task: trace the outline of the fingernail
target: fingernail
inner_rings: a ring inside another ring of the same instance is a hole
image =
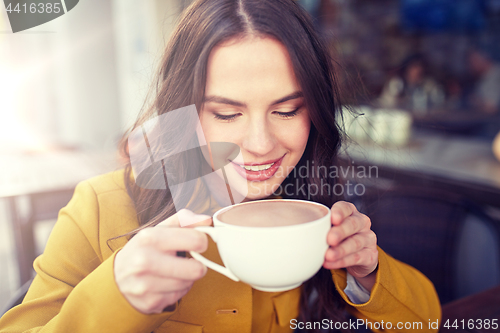
[[[203,214],[193,214],[193,215],[192,219],[197,221],[198,222],[205,221],[203,220],[211,219],[211,216]]]
[[[200,222],[211,218],[210,216],[202,214],[198,214],[190,213],[192,214],[187,214],[187,216],[184,214],[180,216],[179,217],[179,223],[181,227],[183,227]]]

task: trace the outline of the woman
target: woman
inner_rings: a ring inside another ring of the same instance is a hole
[[[304,11],[291,0],[200,0],[192,4],[185,12],[166,50],[161,66],[154,103],[138,120],[130,136],[137,132],[149,134],[147,122],[194,103],[199,113],[198,135],[182,135],[186,128],[175,122],[165,129],[169,138],[178,138],[179,147],[157,147],[149,141],[147,150],[152,157],[157,149],[168,157],[154,163],[170,187],[163,189],[149,186],[155,174],[145,181],[134,167],[133,156],[125,171],[102,176],[79,184],[72,200],[61,212],[45,251],[34,263],[37,274],[23,304],[7,313],[0,321],[0,330],[12,332],[290,332],[305,322],[332,319],[347,331],[348,315],[365,320],[377,331],[381,330],[380,322],[394,322],[394,327],[384,331],[397,331],[396,322],[422,322],[426,331],[429,321],[440,319],[440,306],[432,284],[418,271],[389,257],[378,247],[368,219],[352,205],[326,192],[304,193],[303,185],[336,185],[339,181],[323,172],[303,177],[292,171],[313,161],[316,168],[333,166],[341,141],[341,132],[335,121],[339,111],[338,90],[328,54]],[[203,234],[189,227],[211,224],[210,213],[219,208],[218,199],[202,196],[211,186],[199,181],[186,209],[177,212],[178,192],[174,193],[172,175],[176,177],[175,184],[183,184],[192,179],[188,175],[195,166],[178,153],[192,146],[192,140],[197,140],[199,146],[205,143],[224,142],[238,145],[240,162],[226,173],[228,190],[245,194],[243,200],[256,200],[274,196],[274,191],[288,183],[297,190],[283,194],[288,197],[309,199],[332,207],[332,226],[327,239],[329,246],[322,269],[301,287],[289,291],[273,293],[260,292],[241,282],[235,282],[206,268],[194,259],[177,256],[178,252],[194,250],[221,264],[215,244]],[[126,154],[135,149],[133,144],[125,147]],[[203,202],[195,201],[198,197],[211,198]]]
[[[388,81],[383,90],[379,99],[379,103],[381,107],[392,108],[401,108],[411,111],[417,116],[426,116],[432,111],[440,108],[444,105],[445,97],[443,89],[428,73],[428,65],[423,55],[419,54],[414,54],[406,59],[398,70],[399,74]]]

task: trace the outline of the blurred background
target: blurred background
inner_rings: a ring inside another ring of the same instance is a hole
[[[363,185],[366,191],[350,199],[371,217],[382,248],[392,255],[417,267],[434,281],[443,304],[500,284],[500,139],[494,140],[500,130],[500,0],[298,0],[312,16],[335,56],[339,81],[342,87],[345,114],[342,120],[350,139],[341,152],[346,166],[376,166],[377,173],[367,177],[354,175],[352,180]],[[12,35],[4,5],[0,7],[0,308],[16,296],[16,291],[32,277],[31,261],[41,253],[59,210],[67,203],[77,182],[121,167],[116,147],[124,131],[132,124],[141,108],[163,49],[180,14],[191,0],[81,0],[74,9],[53,21]]]

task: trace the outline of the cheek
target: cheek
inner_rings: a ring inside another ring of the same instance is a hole
[[[207,143],[205,133],[205,129],[204,131],[203,125],[200,118],[200,122],[198,125],[196,129],[196,133],[198,141],[200,145],[201,146],[205,146]]]
[[[225,164],[224,162],[227,158],[234,159],[239,151],[239,141],[238,133],[241,133],[241,130],[235,130],[231,127],[213,120],[209,117],[204,117],[200,114],[200,125],[197,129],[198,143],[199,141],[200,146],[205,146],[209,149],[202,149],[203,154],[206,161],[211,164],[214,162],[215,166]],[[215,147],[216,151],[213,151],[214,147],[212,143],[216,143]],[[228,143],[231,145],[222,145],[219,143]]]
[[[202,111],[199,116],[200,120],[199,126],[197,127],[196,132],[200,146],[202,148],[202,152],[205,159],[209,164],[212,164],[212,153],[211,149],[210,142],[215,142],[219,141],[214,135],[218,131],[210,121],[210,119],[204,116]]]
[[[202,110],[199,115],[200,125],[197,129],[197,133],[199,140],[202,134],[205,140],[206,138],[206,142],[212,141],[210,137],[213,129],[213,125],[211,124],[210,120],[207,116],[203,110]]]
[[[301,158],[305,150],[308,141],[310,129],[310,125],[308,121],[301,121],[293,124],[293,126],[287,126],[279,129],[279,134],[276,136],[279,137],[279,145],[284,148],[289,152],[292,159],[290,163],[294,164]]]
[[[301,133],[301,139],[303,146],[304,150],[309,138],[310,130],[310,122],[308,119],[307,123],[304,124],[304,129]]]
[[[238,139],[234,132],[238,133],[241,131],[235,131],[233,126],[229,126],[228,127],[226,123],[222,123],[214,119],[213,115],[202,111],[200,114],[200,122],[201,128],[200,132],[202,132],[207,142],[229,142],[234,143]]]
[[[308,141],[310,130],[310,122],[309,118],[306,118],[301,121],[293,131],[290,131],[291,141],[295,150],[303,152],[304,151]]]

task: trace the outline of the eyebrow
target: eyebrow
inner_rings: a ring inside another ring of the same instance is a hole
[[[224,104],[241,107],[245,107],[248,106],[244,103],[239,101],[232,100],[221,96],[207,96],[203,98],[203,103],[213,102],[215,103]],[[297,91],[295,92],[290,94],[272,102],[269,106],[274,106],[278,104],[284,103],[284,102],[302,97],[303,97],[303,93],[301,91]]]

